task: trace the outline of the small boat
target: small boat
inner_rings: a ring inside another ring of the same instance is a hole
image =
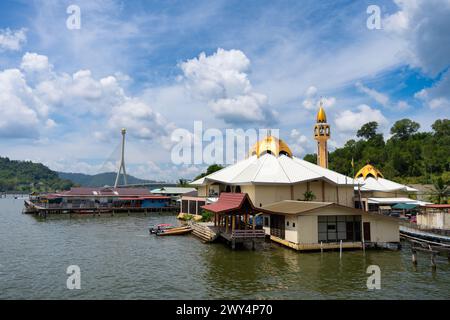
[[[176,227],[171,224],[157,224],[159,225],[152,226],[149,228],[149,232],[152,234],[153,234],[157,232],[160,230],[164,230],[174,228]]]
[[[185,227],[180,227],[172,228],[164,230],[158,230],[156,233],[157,236],[176,235],[179,235],[188,233],[192,231],[192,228],[189,226],[183,226]]]

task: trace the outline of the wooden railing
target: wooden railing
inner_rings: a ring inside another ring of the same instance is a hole
[[[253,230],[249,229],[247,230],[236,230],[232,232],[231,237],[235,239],[258,238],[264,238],[265,236],[265,231],[261,229],[259,230]]]

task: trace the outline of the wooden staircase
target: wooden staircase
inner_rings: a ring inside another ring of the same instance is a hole
[[[211,242],[217,239],[218,235],[218,233],[214,232],[215,231],[211,229],[208,224],[202,223],[197,223],[193,222],[190,224],[192,228],[192,234],[196,236],[202,240],[204,242]]]

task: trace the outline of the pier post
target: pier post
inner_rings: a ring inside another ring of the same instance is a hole
[[[435,253],[431,253],[431,266],[433,271],[436,271],[437,266],[436,265],[435,257]]]
[[[416,250],[412,249],[412,261],[413,265],[417,265],[417,254]]]
[[[322,254],[323,252],[323,243],[321,240],[320,244],[320,248]]]

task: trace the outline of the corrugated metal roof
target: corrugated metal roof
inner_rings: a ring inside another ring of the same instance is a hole
[[[306,212],[311,210],[328,206],[334,204],[330,202],[323,202],[301,201],[286,200],[267,205],[262,207],[265,211],[266,210],[277,213],[296,214]]]

